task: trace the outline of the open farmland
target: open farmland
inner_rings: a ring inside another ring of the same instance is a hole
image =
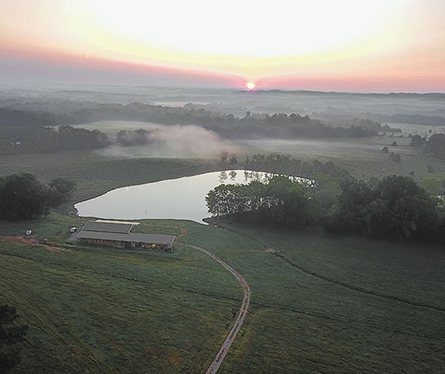
[[[35,247],[2,238],[0,249],[2,279],[0,283],[2,298],[18,306],[22,323],[31,324],[23,352],[24,359],[16,373],[47,372],[49,367],[58,372],[71,372],[110,373],[118,367],[120,372],[204,372],[231,327],[234,310],[239,308],[243,292],[235,278],[216,262],[199,252],[182,246],[181,242],[200,246],[210,250],[242,274],[250,286],[252,293],[248,316],[221,368],[222,373],[320,372],[407,373],[441,373],[444,365],[445,333],[440,327],[445,322],[444,278],[445,252],[436,247],[393,244],[348,237],[331,238],[323,235],[295,234],[238,227],[239,232],[205,226],[186,221],[145,221],[138,229],[142,232],[176,233],[187,232],[179,241],[173,254],[150,251],[127,251],[96,247],[64,247],[64,251]],[[50,242],[61,245],[66,232],[53,214],[48,222],[56,235],[48,236]],[[6,225],[1,234],[18,234]]]

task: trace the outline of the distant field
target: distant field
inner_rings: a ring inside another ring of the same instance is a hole
[[[250,312],[221,369],[221,373],[401,373],[442,373],[444,365],[445,333],[441,327],[445,320],[445,251],[435,247],[397,244],[359,239],[270,231],[246,227],[228,227],[233,231],[182,221],[144,221],[140,231],[179,234],[181,226],[188,234],[179,241],[201,246],[212,251],[242,274],[251,287],[252,293]],[[0,302],[9,302],[18,306],[22,322],[31,325],[23,352],[23,363],[15,373],[78,372],[101,373],[129,373],[140,372],[191,373],[204,372],[231,326],[232,310],[240,306],[242,292],[236,280],[218,264],[201,253],[178,245],[173,254],[150,251],[131,251],[94,247],[66,247],[64,252],[16,243],[4,238],[0,242]],[[70,225],[80,223],[78,219],[52,215],[48,220],[36,221],[35,230],[57,245],[63,243]],[[33,222],[17,227],[2,224],[0,234],[16,234]]]
[[[381,125],[387,125],[392,128],[402,130],[402,134],[406,135],[410,134],[414,135],[416,134],[422,136],[422,137],[426,135],[427,137],[431,136],[434,132],[440,133],[444,133],[445,129],[443,126],[439,126],[425,125],[405,123],[386,122]],[[393,133],[396,135],[401,133]],[[431,129],[431,134],[430,132]]]

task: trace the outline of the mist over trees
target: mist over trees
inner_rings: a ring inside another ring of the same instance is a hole
[[[123,146],[128,146],[143,145],[151,143],[152,141],[149,136],[149,131],[142,129],[138,129],[140,130],[130,131],[122,130],[117,133],[116,138],[117,143]]]
[[[335,127],[306,115],[278,113],[271,115],[247,115],[242,117],[201,109],[174,107],[166,107],[141,103],[121,104],[103,104],[88,102],[70,102],[64,101],[55,106],[44,103],[27,103],[16,108],[0,107],[0,154],[19,153],[49,152],[73,149],[88,149],[104,147],[111,143],[107,136],[97,130],[91,131],[71,127],[70,125],[83,124],[107,120],[122,120],[152,122],[167,125],[197,125],[214,132],[226,139],[263,137],[272,138],[350,138],[371,136],[384,129],[380,124],[369,120],[359,120],[344,127],[339,126]],[[143,144],[149,138],[139,130],[130,134],[120,132],[117,138],[118,143],[125,146]],[[53,128],[59,126],[58,130]]]

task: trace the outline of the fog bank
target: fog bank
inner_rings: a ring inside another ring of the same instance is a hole
[[[147,145],[129,147],[113,146],[96,151],[101,155],[112,157],[149,158],[218,158],[221,150],[224,149],[231,153],[236,153],[238,148],[231,141],[223,140],[215,133],[198,126],[192,125],[176,125],[150,132],[148,136],[150,141]]]

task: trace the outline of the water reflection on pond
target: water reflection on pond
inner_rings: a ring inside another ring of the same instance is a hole
[[[209,191],[222,183],[226,184],[247,183],[253,180],[265,181],[270,174],[258,172],[246,172],[242,170],[234,170],[230,171],[214,172],[194,176],[151,183],[142,185],[125,187],[113,190],[101,196],[75,205],[79,216],[113,219],[182,219],[191,220],[201,223],[203,218],[210,216],[206,207],[205,198]]]

